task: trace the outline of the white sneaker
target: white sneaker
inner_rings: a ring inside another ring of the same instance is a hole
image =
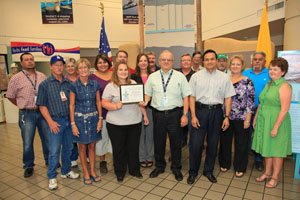
[[[64,175],[62,173],[61,176],[63,178],[68,178],[75,179],[79,178],[79,173],[76,173],[72,171],[70,171],[70,172]]]
[[[55,178],[51,179],[49,179],[49,186],[48,186],[50,190],[56,190],[58,188],[57,179]]]
[[[71,161],[71,168],[77,168],[78,166],[77,161]]]

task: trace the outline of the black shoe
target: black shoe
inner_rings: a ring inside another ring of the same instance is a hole
[[[192,184],[195,182],[196,176],[192,176],[190,175],[187,180],[187,183],[191,185]]]
[[[142,179],[143,177],[141,173],[140,172],[136,174],[133,174],[129,173],[130,175],[139,179]]]
[[[259,171],[263,171],[264,169],[264,167],[263,162],[259,162],[257,161],[255,163],[256,165],[256,169]]]
[[[26,168],[24,172],[24,178],[27,178],[32,176],[33,174],[34,168],[32,167],[30,168]]]
[[[158,176],[159,174],[164,173],[164,170],[157,168],[155,168],[150,174],[150,178],[154,178]]]
[[[174,176],[175,174],[175,179],[178,181],[182,181],[183,180],[183,176],[181,172],[182,171],[176,170],[178,171],[173,171]]]
[[[100,164],[99,168],[100,166],[100,173],[107,173],[108,171],[107,166],[107,162],[105,161],[101,161]]]
[[[217,183],[217,180],[212,173],[208,173],[210,174],[203,174],[204,176],[208,178],[209,181],[213,183]]]
[[[118,175],[117,180],[119,183],[123,182],[124,178],[124,176],[119,176]]]

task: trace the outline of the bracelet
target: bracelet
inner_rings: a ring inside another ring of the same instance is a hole
[[[184,116],[188,116],[188,113],[183,113]]]
[[[229,115],[224,115],[226,116],[224,117],[229,119]]]
[[[250,123],[250,121],[246,120],[245,121],[246,123]]]
[[[103,117],[101,116],[99,116],[99,119],[103,119]]]
[[[71,125],[75,125],[75,122],[71,122]]]

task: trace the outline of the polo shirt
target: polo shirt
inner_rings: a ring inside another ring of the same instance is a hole
[[[250,69],[246,70],[242,73],[242,74],[246,76],[252,80],[254,85],[255,91],[255,107],[258,107],[259,103],[259,96],[262,91],[270,78],[269,75],[269,70],[266,68],[265,68],[258,74],[257,74],[253,72],[253,68]]]

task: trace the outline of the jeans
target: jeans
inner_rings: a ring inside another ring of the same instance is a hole
[[[73,146],[72,138],[73,136],[69,117],[64,116],[66,117],[55,118],[51,118],[55,121],[60,125],[58,130],[60,130],[58,134],[55,134],[50,131],[50,128],[48,129],[50,138],[49,149],[49,163],[48,170],[47,174],[49,179],[57,178],[56,177],[58,173],[56,171],[59,164],[60,152],[61,151],[62,151],[61,156],[61,164],[62,162],[61,170],[61,174],[64,175],[70,172],[71,170],[71,157]]]
[[[23,161],[24,165],[23,167],[24,169],[34,167],[34,149],[33,145],[36,129],[37,126],[40,137],[42,145],[43,153],[46,165],[48,162],[48,156],[49,152],[48,148],[49,144],[49,136],[47,131],[48,127],[47,123],[39,111],[38,112],[34,111],[19,110],[19,126],[21,130],[21,132],[23,143]]]
[[[73,143],[73,147],[71,157],[71,161],[77,161],[79,155],[78,152],[78,147],[77,143]]]

